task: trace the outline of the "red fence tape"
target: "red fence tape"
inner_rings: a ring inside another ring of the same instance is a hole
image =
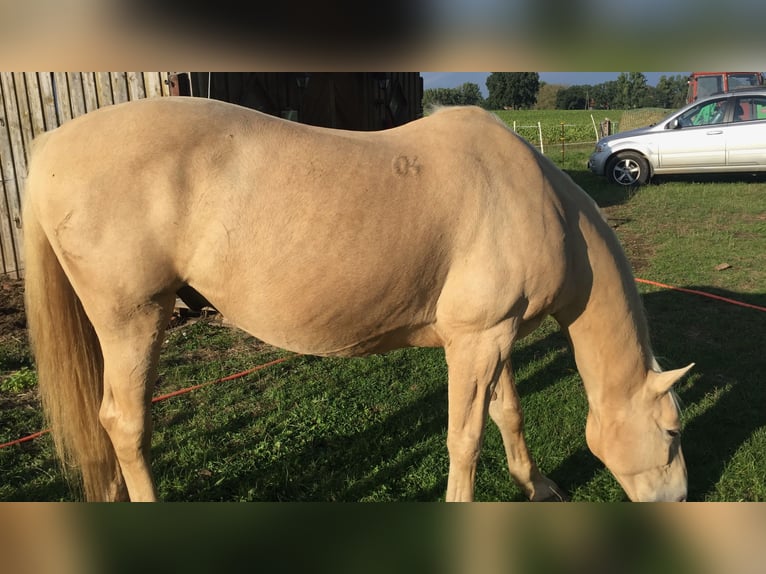
[[[653,281],[637,278],[636,277],[636,282],[657,286],[663,288],[702,296],[721,301],[740,306],[766,312],[766,307],[751,304],[713,294],[701,291],[679,287],[669,285]]]
[[[0,445],[0,449],[32,440],[50,432],[50,429],[46,429],[32,434],[25,437],[8,442]]]
[[[284,357],[257,366],[248,370],[211,381],[203,383],[190,387],[178,390],[159,396],[153,398],[151,403],[154,403],[198,389],[207,386],[218,383],[236,379],[285,361],[292,357]]]
[[[154,403],[173,397],[207,386],[218,383],[237,379],[263,369],[289,360],[292,356],[277,359],[238,373],[175,391],[159,396],[153,398],[151,403]],[[0,445],[0,449],[32,440],[50,432],[50,428],[32,434]]]

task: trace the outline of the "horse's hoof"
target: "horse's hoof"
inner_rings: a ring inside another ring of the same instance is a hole
[[[540,496],[536,496],[532,497],[531,501],[536,502],[569,502],[571,497],[562,489],[556,485],[551,484],[547,486],[546,491],[548,492],[541,493]]]

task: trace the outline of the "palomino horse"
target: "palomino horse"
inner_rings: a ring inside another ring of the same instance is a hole
[[[27,312],[43,402],[61,458],[80,473],[88,500],[156,500],[156,491],[150,468],[150,402],[163,336],[179,289],[199,293],[240,328],[273,345],[304,354],[358,356],[408,346],[443,346],[448,366],[448,502],[473,500],[475,471],[488,413],[503,436],[510,473],[531,500],[564,498],[558,487],[538,470],[523,440],[521,411],[510,362],[512,343],[535,329],[545,315],[553,315],[569,338],[589,402],[586,435],[589,448],[610,469],[632,500],[683,500],[686,495],[686,469],[679,442],[679,414],[670,388],[688,369],[661,373],[652,354],[645,317],[628,261],[596,205],[571,179],[487,112],[474,108],[447,108],[404,126],[380,132],[351,132],[297,124],[220,101],[167,97],[111,106],[75,119],[36,140],[26,189],[24,214]]]

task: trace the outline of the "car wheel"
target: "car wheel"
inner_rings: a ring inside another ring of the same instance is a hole
[[[631,152],[626,152],[618,154],[609,161],[607,168],[607,176],[611,182],[624,186],[641,185],[646,184],[649,180],[649,168],[648,163],[644,157],[639,154]]]

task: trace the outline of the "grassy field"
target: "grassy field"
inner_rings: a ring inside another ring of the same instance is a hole
[[[446,427],[446,367],[441,349],[408,349],[362,359],[327,359],[289,355],[210,319],[174,327],[167,335],[156,395],[213,380],[283,356],[289,360],[243,378],[208,386],[154,405],[153,467],[162,499],[172,501],[436,501],[444,498],[447,472]],[[690,500],[766,501],[766,386],[762,383],[765,313],[711,299],[640,284],[656,351],[663,368],[675,368],[696,361],[694,372],[678,388],[684,407],[684,451],[687,459]],[[597,200],[609,216],[639,277],[712,293],[766,307],[766,180],[748,177],[668,178],[635,191],[620,190],[585,171],[586,151],[569,151],[563,159],[557,149],[548,154]],[[550,320],[517,346],[513,360],[527,423],[527,442],[541,469],[579,501],[625,501],[621,488],[585,445],[583,430],[588,406],[566,341]],[[8,330],[0,340],[0,443],[33,433],[44,426],[36,401],[32,366],[23,336]],[[51,437],[44,437],[0,450],[0,500],[73,500],[76,496],[63,481],[52,458]],[[489,424],[477,474],[477,500],[521,500],[522,495],[508,477],[499,433]]]

